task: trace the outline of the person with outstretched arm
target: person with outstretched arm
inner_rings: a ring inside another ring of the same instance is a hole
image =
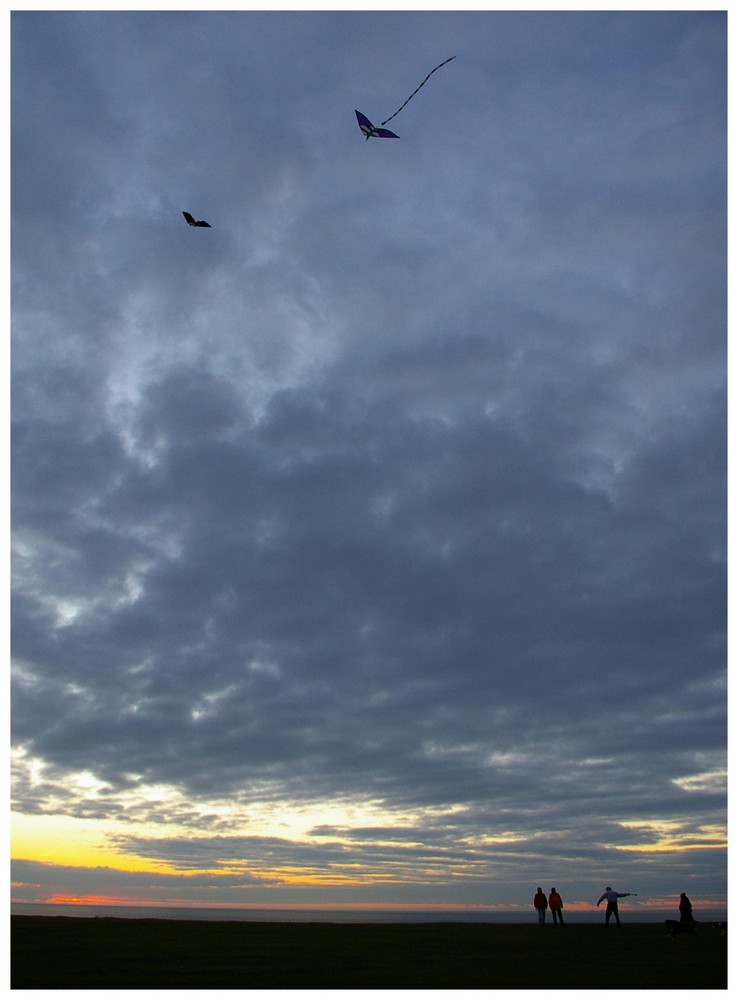
[[[608,885],[605,891],[601,896],[597,902],[598,908],[603,900],[607,900],[607,905],[605,917],[605,926],[609,925],[610,918],[614,915],[617,926],[621,926],[619,918],[617,899],[629,896],[637,896],[637,893],[620,893],[616,892]]]

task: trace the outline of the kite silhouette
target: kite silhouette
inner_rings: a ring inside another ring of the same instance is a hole
[[[188,225],[195,227],[203,227],[212,228],[210,224],[204,220],[196,221],[192,215],[188,211],[183,211],[183,215]]]
[[[394,114],[384,121],[380,123],[380,126],[374,126],[366,116],[357,110],[355,112],[360,129],[365,136],[367,140],[372,137],[387,138],[400,138],[395,133],[382,127],[398,115],[409,102],[428,80],[432,74],[456,57],[454,55],[434,68]]]

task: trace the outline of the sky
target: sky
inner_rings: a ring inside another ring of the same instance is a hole
[[[11,14],[12,562],[13,898],[19,902],[81,901],[206,906],[530,907],[536,886],[557,886],[567,906],[590,910],[606,885],[639,895],[629,905],[724,905],[726,897],[726,13],[714,12],[19,12]],[[389,124],[401,139],[364,139],[354,110],[378,124],[391,116],[434,66],[453,55]],[[212,228],[186,226],[183,210]]]

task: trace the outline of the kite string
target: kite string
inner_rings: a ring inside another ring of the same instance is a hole
[[[452,56],[434,68],[410,96],[394,114],[381,123],[381,127],[385,125],[400,113],[406,105],[417,93],[427,81],[434,72],[456,57]]]

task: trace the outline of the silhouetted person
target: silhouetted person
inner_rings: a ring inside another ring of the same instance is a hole
[[[538,887],[533,902],[534,907],[538,913],[538,919],[539,925],[543,925],[545,921],[546,910],[548,905],[546,897],[541,887]]]
[[[598,907],[603,900],[607,899],[607,905],[605,919],[605,925],[609,925],[610,917],[614,915],[617,925],[621,926],[619,918],[617,900],[624,897],[638,894],[632,893],[620,893],[616,892],[608,885],[605,891],[596,903]]]
[[[558,924],[564,925],[562,910],[563,908],[563,902],[561,897],[554,887],[552,887],[551,892],[548,898],[548,902],[554,925]]]
[[[692,905],[686,893],[682,892],[680,895],[679,909],[680,913],[680,922],[685,923],[694,923],[694,918],[692,912]]]

